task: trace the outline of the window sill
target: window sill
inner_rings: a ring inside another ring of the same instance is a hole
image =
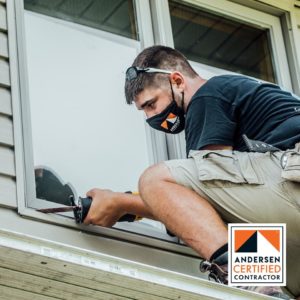
[[[138,244],[164,250],[171,252],[199,258],[199,256],[190,248],[184,245],[177,243],[178,239],[177,238],[173,238],[161,232],[148,229],[144,224],[119,224],[114,228],[106,228],[98,226],[85,225],[81,224],[76,224],[73,218],[68,217],[56,214],[45,214],[35,210],[41,207],[32,208],[22,207],[18,206],[18,213],[24,217],[47,223],[54,224],[59,226],[71,228],[79,231],[93,234],[120,241]],[[50,203],[46,201],[42,201],[48,203],[49,207],[58,206],[54,203]],[[135,232],[129,232],[128,230],[132,229],[134,228]],[[34,203],[41,202],[40,200]]]

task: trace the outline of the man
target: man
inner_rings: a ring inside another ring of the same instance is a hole
[[[103,226],[112,226],[125,212],[155,219],[164,223],[168,229],[181,238],[207,261],[200,269],[208,271],[222,282],[227,283],[227,229],[224,222],[287,223],[287,252],[288,290],[296,296],[300,295],[300,277],[297,273],[300,269],[300,184],[282,179],[280,163],[281,152],[254,153],[242,152],[247,149],[241,135],[246,134],[249,138],[266,142],[284,150],[293,147],[300,139],[300,101],[289,93],[272,84],[263,83],[240,76],[218,76],[206,81],[196,73],[182,54],[171,48],[160,46],[153,46],[141,52],[126,73],[125,92],[128,104],[135,103],[137,109],[145,111],[148,124],[156,129],[173,134],[185,130],[188,159],[172,160],[152,166],[143,173],[139,181],[139,196],[112,192],[107,190],[93,189],[86,194],[94,199],[90,211],[85,221],[86,224],[97,224]],[[267,294],[276,294],[278,290],[272,291]]]

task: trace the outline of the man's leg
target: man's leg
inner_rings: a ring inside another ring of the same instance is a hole
[[[150,209],[155,217],[166,225],[168,229],[179,237],[184,241],[205,259],[209,259],[215,251],[227,243],[227,229],[224,223],[215,210],[208,201],[203,198],[198,194],[187,187],[177,184],[171,174],[168,168],[165,164],[161,163],[147,169],[140,178],[139,187],[139,191],[142,199]]]
[[[223,244],[222,236],[226,239],[226,235],[220,228],[220,218],[211,212],[212,206],[226,222],[235,223],[245,222],[256,223],[287,223],[288,238],[287,245],[291,247],[288,251],[288,287],[295,295],[299,295],[299,284],[297,267],[299,263],[297,252],[299,225],[299,210],[293,200],[286,198],[287,194],[282,188],[278,159],[275,159],[268,155],[258,155],[259,160],[255,162],[255,170],[253,170],[253,161],[249,162],[246,152],[239,160],[241,169],[236,167],[236,156],[233,160],[233,166],[239,170],[243,170],[243,174],[248,178],[251,183],[234,183],[230,182],[232,176],[236,176],[238,171],[228,170],[228,180],[226,175],[227,161],[225,170],[219,167],[223,162],[217,163],[215,168],[210,163],[209,168],[205,170],[212,178],[208,181],[203,182],[199,178],[203,176],[202,161],[194,158],[165,162],[169,172],[165,172],[164,165],[155,166],[147,170],[141,178],[140,183],[141,194],[144,201],[158,218],[199,253],[203,257],[220,266],[219,261],[211,258],[211,254]],[[288,187],[289,192],[296,192],[296,199],[298,199],[299,185],[297,189]],[[258,172],[260,179],[256,184],[254,176]],[[221,236],[214,237],[218,232],[223,232]],[[219,226],[214,226],[215,221]],[[209,220],[207,225],[205,220]]]

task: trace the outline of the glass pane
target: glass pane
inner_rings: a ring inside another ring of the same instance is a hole
[[[202,11],[194,7],[190,7],[173,1],[169,1],[173,35],[175,48],[185,54],[188,59],[197,62],[243,74],[272,82],[276,82],[274,71],[269,34],[268,30],[263,29],[250,26],[246,24],[217,15]]]
[[[133,4],[133,0],[57,0],[24,0],[25,9],[33,11],[68,21],[77,23],[110,32],[133,39],[138,39],[137,35],[135,14]]]

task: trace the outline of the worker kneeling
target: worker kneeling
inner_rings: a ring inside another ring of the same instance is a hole
[[[162,46],[153,46],[142,51],[137,57],[126,73],[125,93],[128,104],[134,103],[138,109],[145,112],[148,124],[155,129],[171,134],[175,134],[185,130],[187,159],[166,161],[150,167],[140,176],[139,187],[140,195],[132,195],[97,189],[92,190],[86,194],[93,198],[92,206],[85,222],[107,226],[113,225],[122,215],[129,213],[159,220],[171,231],[183,240],[205,259],[200,266],[200,271],[208,271],[211,277],[222,283],[227,283],[228,260],[227,245],[227,223],[286,223],[287,233],[287,290],[295,296],[300,296],[300,238],[300,183],[282,177],[283,154],[290,156],[285,150],[291,149],[299,156],[299,147],[294,146],[300,141],[300,103],[299,98],[273,84],[265,83],[242,76],[224,75],[205,80],[196,73],[182,54],[174,49]],[[274,146],[273,150],[264,153],[248,152],[243,135],[253,140],[258,140]],[[251,287],[250,289],[266,294],[288,299],[281,291],[279,287]],[[292,163],[285,169],[285,173],[294,168]],[[292,177],[297,177],[297,170]]]

